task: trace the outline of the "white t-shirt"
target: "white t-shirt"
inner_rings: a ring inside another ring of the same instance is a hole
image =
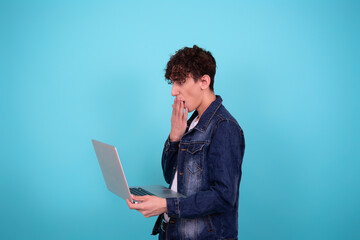
[[[177,191],[177,180],[178,170],[177,168],[172,182],[171,190],[175,191],[176,193]],[[188,131],[192,130],[197,124],[198,122],[198,117],[196,117],[192,122],[189,127]],[[166,222],[169,222],[169,218],[170,219],[167,214],[168,213],[164,213],[164,217]]]

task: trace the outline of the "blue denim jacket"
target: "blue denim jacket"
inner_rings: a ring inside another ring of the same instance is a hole
[[[239,186],[242,172],[241,168],[245,146],[244,135],[240,126],[222,104],[221,96],[217,96],[215,101],[206,109],[196,126],[191,130],[186,132],[179,142],[171,142],[167,138],[162,157],[162,166],[165,179],[170,185],[178,168],[178,192],[184,194],[187,198],[167,198],[167,208],[170,219],[169,223],[164,223],[162,214],[160,215],[154,228],[153,234],[161,233],[159,239],[237,239],[238,231],[238,218]],[[188,121],[188,126],[197,115],[195,111]]]

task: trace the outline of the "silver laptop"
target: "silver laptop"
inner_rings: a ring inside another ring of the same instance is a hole
[[[153,195],[164,198],[168,198],[185,197],[185,196],[170,189],[160,185],[155,185],[136,187],[131,187],[129,188],[117,151],[115,147],[95,140],[93,139],[92,141],[102,173],[104,177],[107,188],[112,192],[120,197],[124,199],[129,199],[133,202],[136,202],[131,198],[131,194],[140,196],[147,195]]]

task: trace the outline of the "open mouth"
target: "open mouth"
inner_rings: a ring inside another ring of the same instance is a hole
[[[179,100],[184,104],[185,104],[185,100],[177,98],[179,99],[177,100]]]

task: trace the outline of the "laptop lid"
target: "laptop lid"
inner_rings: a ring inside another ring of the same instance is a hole
[[[92,139],[92,141],[101,170],[108,190],[112,192],[120,197],[124,199],[130,199],[132,200],[126,178],[118,155],[117,151],[115,147]]]

